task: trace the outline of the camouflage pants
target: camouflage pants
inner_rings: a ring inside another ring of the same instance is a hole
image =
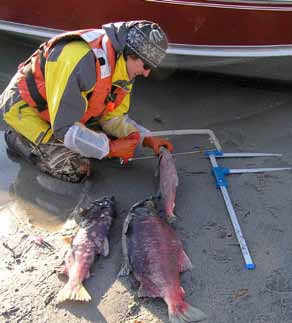
[[[5,132],[5,140],[8,147],[8,151],[17,155],[39,168],[41,171],[59,179],[70,182],[78,182],[90,174],[90,160],[70,150],[60,143],[56,142],[50,142],[46,144],[35,145],[11,128]]]

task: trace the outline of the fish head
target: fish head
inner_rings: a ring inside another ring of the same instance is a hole
[[[112,217],[114,217],[116,214],[116,202],[114,196],[110,196],[108,197],[99,198],[93,202],[95,209],[96,213],[101,214],[103,211],[103,213],[107,213]]]
[[[116,214],[116,205],[115,198],[112,196],[109,197],[103,197],[96,200],[91,203],[89,207],[85,209],[81,209],[81,210],[78,216],[79,220],[79,224],[82,228],[86,226],[95,219],[99,218],[103,213],[103,215],[105,214],[113,218]]]
[[[136,217],[137,216],[145,217],[148,216],[152,216],[157,215],[157,198],[152,196],[135,204],[133,206],[131,209],[131,213],[134,213]]]
[[[115,197],[113,196],[109,196],[107,197],[103,197],[98,199],[93,202],[96,203],[100,206],[103,207],[113,207],[114,209],[115,205],[116,201],[115,202]]]

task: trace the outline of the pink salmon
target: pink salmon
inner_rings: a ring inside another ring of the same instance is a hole
[[[175,215],[173,212],[175,205],[176,191],[178,184],[178,177],[174,160],[171,153],[165,148],[160,148],[159,165],[159,188],[158,195],[161,197],[162,207],[167,216],[167,221],[171,222],[175,219]]]
[[[120,276],[128,275],[132,271],[135,277],[140,284],[138,295],[140,297],[162,297],[168,306],[168,312],[170,323],[194,322],[206,319],[207,317],[203,312],[184,301],[185,292],[180,284],[180,273],[193,268],[190,260],[184,251],[182,243],[171,226],[165,220],[158,215],[157,204],[155,198],[150,198],[134,205],[127,216],[123,227],[122,244],[125,263],[120,272]]]
[[[115,202],[114,197],[107,198],[106,197],[95,200],[87,209],[82,210],[82,214],[78,214],[79,229],[72,242],[71,249],[65,254],[65,264],[62,271],[70,278],[62,290],[61,289],[57,296],[57,302],[62,302],[68,299],[82,301],[90,301],[91,297],[85,288],[82,283],[84,279],[89,278],[90,274],[90,267],[94,262],[96,254],[106,256],[109,254],[109,243],[107,238],[115,212]]]

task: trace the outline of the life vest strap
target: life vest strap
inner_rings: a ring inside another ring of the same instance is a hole
[[[38,90],[37,86],[32,70],[32,66],[31,57],[30,60],[26,62],[25,66],[23,68],[23,72],[26,78],[26,80],[29,92],[32,98],[36,104],[36,109],[40,112],[41,112],[47,109],[47,104],[46,100],[42,97]],[[45,66],[46,60],[43,54],[43,50],[39,48],[39,51],[38,56],[39,54],[40,68],[44,78],[45,70]]]
[[[40,68],[42,72],[44,78],[45,74],[45,69],[46,59],[44,55],[44,50],[42,49],[40,49],[39,52]]]
[[[32,98],[35,102],[37,106],[36,105],[36,109],[40,112],[46,110],[47,103],[45,99],[41,96],[39,92],[35,81],[34,76],[32,72],[32,68],[31,63],[29,63],[23,68],[23,72],[26,78],[27,83],[29,92]]]

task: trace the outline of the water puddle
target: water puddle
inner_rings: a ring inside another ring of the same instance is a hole
[[[44,230],[50,232],[54,232],[60,230],[70,213],[71,209],[66,210],[66,211],[58,209],[56,206],[50,204],[46,205],[49,202],[38,200],[39,204],[43,203],[43,205],[37,205],[23,199],[19,198],[15,198],[14,200],[8,203],[0,208],[0,239],[5,237],[12,236],[17,233],[19,225],[24,225],[26,231],[29,231],[34,228],[38,230]],[[53,211],[49,209],[52,207]]]
[[[6,237],[6,236],[15,234],[17,231],[17,224],[12,210],[11,209],[11,202],[0,209],[0,238],[2,237]]]
[[[9,190],[11,183],[13,183],[19,171],[19,164],[11,161],[8,156],[6,150],[6,145],[4,141],[4,132],[0,130],[0,179],[1,177],[0,184],[0,206],[10,201],[11,199],[9,192]]]
[[[26,162],[7,154],[4,139],[3,132],[0,131],[0,171],[1,175],[0,188],[0,237],[9,235],[14,233],[17,223],[21,222],[30,227],[34,227],[51,232],[58,231],[62,226],[78,202],[82,197],[82,184],[75,184],[63,182],[41,173],[31,165]]]

